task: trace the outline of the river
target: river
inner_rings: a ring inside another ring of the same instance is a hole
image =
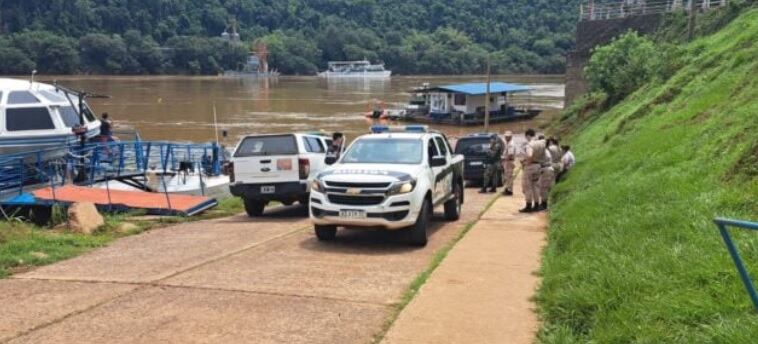
[[[407,101],[409,90],[426,82],[435,85],[485,80],[483,76],[398,76],[386,81],[357,81],[331,82],[315,77],[280,77],[276,80],[250,80],[209,77],[101,77],[78,76],[57,78],[60,82],[70,87],[110,95],[109,99],[93,99],[89,102],[97,113],[108,112],[117,129],[137,129],[144,139],[193,141],[198,142],[214,140],[213,109],[215,103],[219,131],[227,130],[230,136],[220,139],[227,144],[233,144],[244,134],[323,130],[327,132],[342,131],[351,137],[366,133],[372,122],[363,116],[377,100],[388,104]],[[535,88],[531,95],[520,97],[520,103],[528,103],[546,110],[533,120],[493,125],[500,132],[508,129],[519,132],[529,127],[539,128],[556,116],[563,106],[564,85],[562,76],[496,76],[492,80],[527,84]],[[437,126],[450,136],[458,136],[471,132],[481,131],[481,127]],[[42,82],[51,82],[53,78],[39,77]]]

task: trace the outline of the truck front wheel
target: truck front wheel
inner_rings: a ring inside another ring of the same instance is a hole
[[[410,228],[409,233],[409,240],[411,245],[421,247],[426,246],[428,240],[427,229],[429,221],[431,214],[431,206],[429,201],[425,200],[422,206],[417,219],[416,223]]]
[[[337,230],[337,226],[321,225],[315,225],[314,227],[315,233],[319,241],[330,241],[335,239]]]
[[[244,206],[247,214],[251,217],[258,217],[262,215],[265,207],[266,203],[260,200],[244,198]]]

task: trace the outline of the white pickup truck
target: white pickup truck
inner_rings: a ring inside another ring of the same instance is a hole
[[[414,245],[423,246],[427,244],[427,229],[434,207],[444,205],[446,220],[458,220],[464,199],[463,180],[463,156],[453,154],[449,144],[442,134],[430,131],[424,126],[410,126],[395,128],[375,126],[370,134],[359,137],[349,147],[338,162],[319,173],[312,182],[310,200],[310,217],[314,223],[316,236],[322,241],[334,239],[338,226],[382,228],[388,230],[407,229],[410,243]]]
[[[276,200],[288,206],[296,201],[307,206],[310,189],[308,181],[325,167],[325,159],[328,148],[331,144],[331,139],[322,135],[297,133],[298,134],[252,135],[242,138],[238,144],[231,159],[231,163],[227,169],[230,176],[230,192],[235,196],[242,197],[246,211],[249,216],[260,216],[268,203]]]

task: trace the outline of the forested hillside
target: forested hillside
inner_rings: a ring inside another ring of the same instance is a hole
[[[218,38],[232,20],[238,21],[242,40],[248,42],[261,38],[268,42],[273,66],[287,74],[311,74],[325,67],[326,61],[367,58],[373,61],[382,61],[397,74],[452,74],[481,73],[485,68],[487,51],[492,53],[493,69],[497,72],[524,72],[559,73],[564,70],[564,54],[572,47],[578,0],[561,1],[547,0],[0,0],[0,73],[25,73],[35,68],[42,73],[100,73],[123,74],[168,73],[210,74],[238,66],[244,59],[249,46],[232,46]]]

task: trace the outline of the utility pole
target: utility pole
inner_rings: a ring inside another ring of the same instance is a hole
[[[696,17],[695,9],[694,0],[689,0],[688,3],[688,40],[691,41],[694,37],[695,15]]]
[[[489,131],[490,109],[490,94],[491,72],[491,65],[490,56],[488,52],[487,59],[487,77],[486,88],[485,107],[484,130],[487,134]]]

